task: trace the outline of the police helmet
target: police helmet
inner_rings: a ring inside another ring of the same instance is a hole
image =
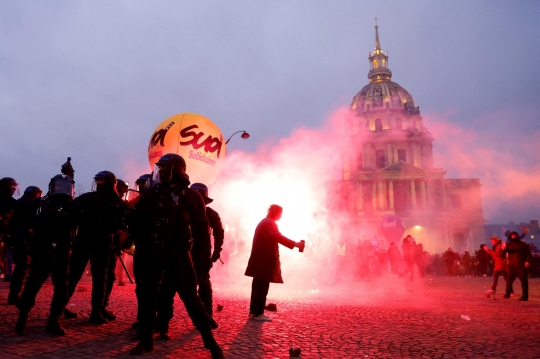
[[[149,187],[150,185],[151,180],[152,176],[151,174],[144,174],[140,176],[135,182],[138,191],[141,191]]]
[[[196,190],[203,198],[206,204],[213,202],[213,199],[209,198],[208,195],[208,188],[205,184],[201,183],[194,183],[189,187],[192,189]]]
[[[73,179],[69,176],[64,174],[59,174],[51,178],[49,185],[49,195],[66,195],[72,197],[74,196],[74,183]]]
[[[34,199],[42,196],[42,191],[39,187],[35,186],[28,186],[25,190],[23,194],[23,197],[28,197],[32,199]]]
[[[97,191],[99,192],[108,190],[112,190],[117,193],[116,189],[117,179],[113,172],[107,171],[100,171],[95,175],[92,187],[92,191]]]
[[[5,177],[1,179],[0,180],[0,190],[3,192],[9,193],[10,196],[12,196],[16,193],[18,195],[20,195],[20,193],[19,185],[16,181],[16,180],[10,177]]]
[[[158,182],[167,183],[172,181],[177,182],[183,182],[189,184],[189,178],[186,173],[186,163],[184,158],[177,154],[169,153],[162,156],[155,164],[154,173],[152,181],[158,183]]]
[[[129,189],[129,184],[128,182],[121,179],[119,179],[117,180],[116,189],[118,193],[121,198],[126,194]]]

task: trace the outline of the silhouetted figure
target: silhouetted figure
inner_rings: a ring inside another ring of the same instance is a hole
[[[487,253],[484,248],[485,244],[482,244],[476,255],[476,259],[478,274],[485,277],[487,276],[487,268],[489,259]]]
[[[137,281],[136,291],[138,302],[139,327],[140,341],[131,351],[131,355],[140,355],[153,350],[153,332],[160,288],[167,281],[174,292],[178,292],[196,329],[200,332],[205,348],[209,349],[213,358],[223,358],[223,351],[216,342],[210,327],[211,320],[197,294],[197,279],[189,251],[192,244],[192,237],[209,236],[209,227],[205,212],[205,205],[200,194],[187,187],[190,183],[186,170],[186,164],[183,158],[176,154],[166,154],[159,159],[154,170],[154,186],[142,193],[132,212],[129,223],[129,231],[135,242],[136,247],[134,261],[135,276]]]
[[[291,249],[296,247],[303,251],[304,245],[303,241],[297,242],[289,239],[281,234],[278,229],[276,222],[282,217],[283,208],[277,205],[271,205],[268,210],[268,215],[258,225],[255,231],[251,253],[245,275],[253,278],[249,314],[252,319],[263,321],[271,321],[272,319],[264,315],[265,305],[270,283],[283,283],[281,272],[279,257],[279,244],[283,245]]]
[[[77,203],[73,201],[74,187],[74,182],[68,175],[57,175],[51,179],[47,195],[43,198],[39,198],[32,202],[33,208],[32,212],[34,219],[32,226],[33,236],[28,245],[31,260],[28,278],[17,306],[20,311],[15,329],[19,335],[23,335],[25,331],[27,318],[35,303],[36,296],[47,278],[51,275],[54,288],[49,317],[46,330],[57,335],[65,335],[66,333],[59,320],[67,302],[68,274],[71,243],[75,235],[78,221],[81,213]]]
[[[5,245],[10,248],[15,266],[11,280],[10,287],[10,291],[8,297],[8,304],[14,305],[18,302],[27,273],[29,264],[28,249],[28,243],[31,238],[32,232],[32,227],[35,214],[35,209],[32,205],[33,201],[42,196],[42,190],[34,186],[28,186],[24,192],[23,196],[17,200],[16,207],[14,211],[9,230],[10,236],[10,241],[6,241]]]
[[[463,266],[465,275],[472,276],[473,274],[472,259],[470,255],[469,251],[465,251],[461,261],[462,265]]]
[[[403,239],[402,249],[403,253],[403,257],[404,267],[403,271],[400,273],[400,277],[405,276],[408,272],[409,276],[409,280],[412,284],[414,281],[414,269],[413,246],[413,239],[411,235],[409,235]]]
[[[447,251],[443,254],[443,259],[446,264],[448,273],[449,276],[453,276],[456,275],[455,271],[454,271],[456,260],[456,253],[454,252],[453,251],[451,247],[449,247]]]
[[[528,245],[520,240],[520,235],[516,232],[512,232],[509,237],[509,242],[502,245],[503,251],[504,254],[508,253],[508,279],[506,285],[506,293],[503,298],[510,298],[513,283],[517,276],[520,279],[522,288],[522,295],[519,300],[524,301],[528,301],[528,275],[527,270],[532,262],[532,256]]]
[[[387,254],[390,261],[391,269],[391,273],[396,274],[400,273],[399,272],[399,265],[401,261],[401,253],[399,249],[395,244],[394,242],[391,242]]]

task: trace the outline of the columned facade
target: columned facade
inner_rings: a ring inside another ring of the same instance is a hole
[[[378,226],[385,215],[399,215],[407,225],[406,233],[413,235],[428,251],[441,251],[452,245],[456,251],[474,250],[484,238],[483,230],[484,222],[480,192],[480,183],[478,179],[445,179],[445,170],[434,167],[432,150],[434,138],[424,126],[419,107],[411,96],[403,87],[392,81],[392,73],[388,67],[389,54],[381,50],[377,25],[375,51],[369,54],[370,70],[368,74],[369,83],[353,98],[346,120],[351,132],[350,145],[343,155],[342,187],[347,189],[340,192],[353,199],[347,207],[351,220],[357,222],[357,228],[367,230],[376,235]]]

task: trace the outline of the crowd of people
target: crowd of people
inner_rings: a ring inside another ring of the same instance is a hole
[[[422,243],[418,243],[411,235],[407,235],[400,243],[391,242],[388,248],[376,247],[368,240],[360,240],[354,244],[340,243],[336,244],[334,260],[334,269],[338,272],[343,272],[343,268],[353,268],[352,273],[353,279],[362,280],[370,280],[373,276],[394,275],[405,278],[413,284],[415,277],[423,277],[427,275],[438,276],[474,276],[493,277],[493,285],[489,293],[495,293],[499,278],[503,277],[509,288],[505,288],[505,297],[513,296],[512,284],[518,277],[522,284],[522,300],[528,300],[528,277],[540,277],[540,252],[534,245],[525,243],[523,239],[529,230],[523,227],[521,236],[516,232],[504,231],[505,241],[495,235],[490,240],[491,246],[483,244],[472,254],[466,250],[461,254],[450,247],[444,253],[430,254],[424,248]]]
[[[190,183],[184,159],[176,154],[166,154],[159,159],[153,173],[140,176],[132,193],[137,195],[127,201],[129,185],[109,171],[101,171],[94,176],[92,191],[74,198],[74,171],[69,158],[58,175],[51,178],[45,196],[38,187],[30,186],[17,201],[13,197],[19,190],[16,180],[9,177],[0,178],[0,236],[4,250],[14,263],[7,303],[18,307],[19,315],[14,329],[18,335],[25,335],[27,321],[43,283],[51,276],[54,289],[46,331],[58,335],[67,335],[60,319],[76,318],[79,314],[66,308],[88,264],[91,269],[92,281],[90,324],[103,325],[117,318],[109,306],[109,301],[116,277],[117,262],[128,248],[136,247],[133,263],[136,283],[137,320],[132,326],[138,329],[137,344],[131,351],[131,355],[140,355],[153,350],[154,330],[158,330],[160,339],[169,340],[168,327],[173,315],[174,295],[178,293],[203,341],[213,358],[223,358],[223,351],[216,341],[212,331],[218,324],[213,318],[212,287],[209,273],[212,266],[220,257],[225,232],[218,213],[206,205],[213,201],[208,196],[208,187],[201,183]],[[212,247],[211,233],[215,239]]]
[[[46,331],[58,335],[67,335],[60,320],[78,317],[78,313],[65,308],[89,264],[92,276],[90,322],[95,325],[103,325],[117,318],[109,305],[119,263],[125,268],[126,250],[136,248],[133,255],[133,272],[136,282],[137,320],[132,326],[138,329],[137,344],[130,353],[140,355],[153,350],[154,330],[159,333],[158,339],[169,340],[169,323],[173,317],[174,296],[178,293],[195,327],[199,331],[205,347],[210,350],[213,358],[223,358],[223,352],[211,331],[219,326],[213,317],[212,285],[210,279],[210,269],[220,258],[224,240],[224,230],[219,214],[208,206],[213,200],[209,197],[207,185],[190,182],[184,159],[176,154],[166,154],[158,160],[153,173],[141,175],[137,180],[135,189],[109,171],[101,171],[95,175],[92,191],[74,198],[74,171],[69,158],[61,169],[62,173],[51,178],[45,196],[37,186],[29,186],[17,201],[13,197],[19,190],[17,182],[11,177],[0,178],[0,236],[6,256],[15,264],[10,277],[10,290],[7,301],[18,308],[19,314],[14,330],[20,335],[25,335],[27,321],[43,283],[51,276],[54,289]],[[491,247],[484,244],[472,255],[467,250],[461,255],[450,248],[442,254],[431,255],[410,234],[397,243],[391,242],[388,248],[375,247],[370,240],[361,240],[348,248],[346,243],[336,243],[335,269],[342,272],[352,268],[356,278],[369,281],[372,276],[395,275],[414,283],[415,277],[428,275],[471,276],[493,276],[493,285],[489,294],[495,294],[500,276],[506,282],[504,298],[513,296],[513,282],[519,277],[522,287],[521,301],[528,301],[528,276],[538,276],[538,258],[531,255],[537,250],[523,242],[527,229],[521,234],[505,231],[506,242],[495,236],[491,238]],[[283,208],[274,204],[256,230],[246,275],[253,277],[252,291],[249,316],[255,320],[271,321],[263,312],[270,283],[282,283],[278,244],[304,251],[304,241],[295,242],[281,235],[275,222],[281,218]],[[347,262],[354,257],[355,263]]]

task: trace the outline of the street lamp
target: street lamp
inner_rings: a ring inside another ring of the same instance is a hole
[[[243,132],[241,136],[241,138],[246,139],[247,139],[251,136],[245,131],[238,131],[234,133],[233,133],[226,142],[227,145],[231,139],[234,135],[238,133]]]

